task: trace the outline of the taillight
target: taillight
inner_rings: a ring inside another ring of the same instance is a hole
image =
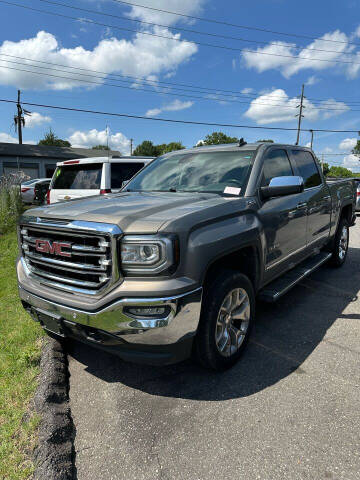
[[[101,189],[100,191],[100,195],[111,193],[111,189]]]
[[[360,197],[360,190],[357,190],[357,197]]]
[[[29,190],[30,190],[30,188],[24,187],[22,189],[21,187],[21,192],[24,193]]]
[[[48,189],[46,195],[46,202],[49,206],[50,202],[50,189]]]

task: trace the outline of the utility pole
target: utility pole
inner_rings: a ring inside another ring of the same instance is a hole
[[[131,137],[130,142],[130,156],[132,156],[133,150],[133,140]]]
[[[299,145],[301,126],[301,122],[303,117],[305,117],[302,114],[304,108],[303,102],[305,97],[304,96],[304,83],[302,86],[302,90],[300,100],[300,104],[295,108],[299,108],[300,106],[300,110],[298,115],[295,115],[299,118],[298,119],[297,140],[295,145]]]
[[[19,89],[18,92],[17,111],[17,116],[14,117],[15,127],[17,128],[18,132],[18,138],[19,144],[23,144],[22,137],[22,127],[25,126],[25,121],[23,115],[23,110],[21,106],[20,99],[20,95],[21,93]]]

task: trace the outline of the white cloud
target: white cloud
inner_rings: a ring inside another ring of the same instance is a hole
[[[96,129],[92,129],[87,131],[75,131],[68,139],[73,147],[82,148],[90,148],[96,145],[107,145],[107,129],[100,131]],[[125,135],[120,132],[109,135],[109,147],[114,150],[118,150],[124,155],[128,155],[130,151],[130,141]]]
[[[275,69],[280,70],[284,77],[288,78],[304,69],[323,70],[336,66],[335,60],[343,60],[351,58],[348,54],[351,53],[353,47],[349,46],[349,40],[346,34],[338,30],[328,33],[308,44],[305,49],[299,50],[295,48],[297,44],[277,41],[274,41],[263,47],[260,47],[253,51],[243,50],[242,55],[248,68],[254,68],[260,73],[270,69]],[[350,67],[345,65],[344,67],[348,74],[351,75]],[[333,41],[331,43],[325,40]]]
[[[8,133],[0,132],[0,142],[9,143],[18,143],[18,138],[16,138],[9,134]],[[23,143],[26,144],[35,144],[38,143],[33,140],[23,140]]]
[[[320,80],[317,76],[313,75],[309,77],[305,84],[305,85],[310,86],[317,84]]]
[[[193,104],[195,102],[189,101],[181,101],[177,99],[162,107],[150,109],[146,112],[146,116],[150,117],[158,115],[162,112],[165,111],[177,111],[186,109],[190,108]]]
[[[322,149],[323,153],[332,153],[333,151],[333,149],[329,147],[326,147]]]
[[[356,146],[358,139],[356,138],[345,138],[339,145],[339,150],[344,151],[350,151]]]
[[[45,123],[50,123],[52,119],[51,118],[50,116],[43,115],[37,112],[33,112],[32,111],[31,116],[26,115],[25,118],[25,126],[28,128],[33,128],[44,124]]]
[[[9,134],[0,132],[0,142],[11,143],[18,143],[18,139],[14,137]]]
[[[24,89],[49,89],[60,90],[83,86],[95,88],[94,82],[103,82],[108,74],[117,72],[127,75],[145,78],[151,75],[175,71],[179,65],[189,60],[197,51],[197,45],[186,41],[175,41],[170,38],[181,39],[180,34],[172,34],[168,29],[154,28],[154,32],[171,38],[151,37],[138,33],[130,40],[111,38],[102,39],[91,51],[80,45],[73,48],[62,48],[55,36],[50,33],[43,31],[38,32],[35,37],[18,41],[19,42],[5,41],[0,45],[0,53],[29,58],[47,63],[41,65],[46,68],[35,71],[51,74],[57,76],[64,76],[64,67],[59,73],[59,67],[50,67],[52,63],[105,72],[105,75],[97,74],[98,78],[88,77],[85,72],[74,73],[65,73],[71,80],[28,73],[23,71],[1,68],[0,84],[13,86]],[[2,60],[2,65],[14,68],[14,64],[8,63],[12,57],[3,57],[9,60]],[[33,70],[24,59],[22,69]],[[88,84],[73,79],[89,80]]]
[[[358,172],[359,170],[360,172],[360,160],[358,156],[352,154],[345,156],[343,162],[343,166],[350,169],[350,170]]]
[[[253,92],[254,90],[254,89],[250,87],[251,88],[243,88],[241,91],[242,94],[248,94]]]
[[[293,120],[298,112],[297,107],[300,100],[296,97],[290,98],[283,89],[276,89],[269,93],[261,95],[252,101],[249,108],[244,115],[260,124],[266,124],[278,122],[285,122]],[[326,119],[332,116],[338,115],[348,110],[348,106],[341,102],[337,102],[334,100],[327,100],[316,106],[306,99],[304,101],[305,108],[304,113],[307,120],[311,120]],[[333,110],[326,110],[330,105]]]
[[[142,0],[141,5],[188,15],[199,15],[206,0]],[[133,5],[128,15],[132,18],[136,18],[148,22],[160,23],[169,25],[174,24],[180,21],[190,21],[184,17],[171,14],[134,6]]]

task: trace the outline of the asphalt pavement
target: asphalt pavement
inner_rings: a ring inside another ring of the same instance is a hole
[[[164,367],[140,366],[123,362],[118,358],[74,342],[69,359],[71,408],[76,429],[76,464],[78,480],[178,480],[252,479],[269,480],[360,480],[360,298],[360,216],[357,225],[352,228],[350,246],[346,263],[340,270],[323,266],[273,305],[258,304],[256,329],[245,355],[233,369],[221,374],[211,373],[188,361],[174,366]]]

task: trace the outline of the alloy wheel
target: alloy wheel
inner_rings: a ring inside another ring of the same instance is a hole
[[[230,356],[237,352],[241,346],[245,338],[249,326],[251,310],[249,297],[246,291],[242,288],[236,288],[229,293],[225,298],[219,310],[216,326],[215,335],[216,346],[220,354],[226,357]]]

